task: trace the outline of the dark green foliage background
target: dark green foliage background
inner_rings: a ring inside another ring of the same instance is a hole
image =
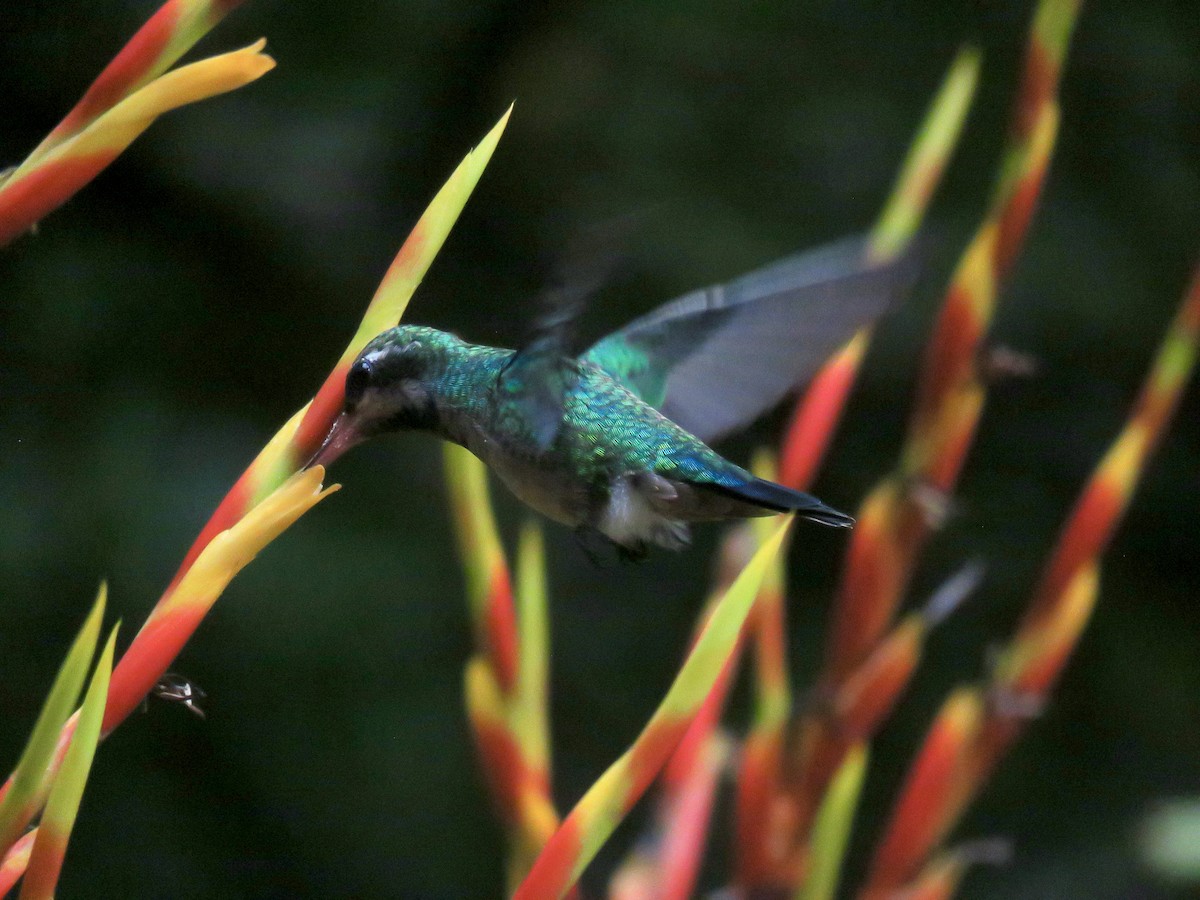
[[[456,162],[515,97],[517,112],[483,182],[411,308],[410,318],[498,344],[519,341],[545,266],[577,223],[649,208],[623,280],[592,310],[595,328],[612,328],[660,300],[804,247],[869,227],[930,96],[961,39],[977,33],[987,53],[983,81],[966,137],[929,220],[936,239],[929,274],[910,304],[886,320],[818,493],[849,510],[895,458],[920,347],[942,283],[988,198],[1031,3],[487,3],[252,0],[202,45],[215,52],[267,35],[280,67],[253,87],[165,118],[78,198],[0,256],[0,765],[9,769],[99,577],[106,576],[128,641],[209,512],[275,427],[308,397],[336,357],[410,224]],[[474,766],[459,693],[469,637],[433,440],[410,435],[359,449],[333,471],[345,489],[292,530],[236,581],[176,664],[210,693],[207,723],[160,703],[127,723],[102,749],[68,859],[61,897],[485,897],[501,892],[501,844]],[[1039,377],[995,389],[963,480],[958,513],[925,556],[914,599],[975,553],[993,564],[984,591],[933,638],[928,660],[895,722],[878,743],[855,850],[857,871],[917,739],[948,687],[983,671],[989,647],[1011,627],[1067,508],[1120,424],[1196,258],[1200,201],[1200,36],[1194,3],[1088,3],[1065,76],[1061,142],[1039,216],[998,316],[996,338],[1040,358]],[[1200,394],[1193,386],[1104,567],[1102,603],[1055,701],[973,811],[961,834],[1013,837],[1013,865],[972,876],[965,897],[1155,897],[1167,891],[1138,872],[1131,842],[1138,817],[1156,798],[1200,791],[1200,552],[1195,526],[1200,458]],[[715,528],[703,531],[695,549],[634,568],[594,569],[561,530],[552,528],[554,729],[558,796],[569,805],[636,733],[670,680],[704,591]],[[152,1],[38,2],[7,4],[0,16],[0,161],[15,162],[37,142],[153,8]],[[803,529],[794,552],[794,657],[798,678],[812,673],[843,536]],[[503,522],[510,537],[521,512],[504,497]],[[724,831],[714,841],[712,873],[726,853]],[[618,856],[609,850],[594,871],[602,877]]]

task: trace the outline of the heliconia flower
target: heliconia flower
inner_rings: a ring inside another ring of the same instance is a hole
[[[959,688],[946,700],[906,778],[882,838],[876,848],[860,898],[866,900],[885,898],[913,878],[944,833],[944,826],[956,783],[962,776],[970,749],[978,734],[984,711],[984,699],[978,688]]]
[[[614,873],[610,900],[618,896],[632,900],[641,891],[655,900],[675,900],[690,897],[702,862],[719,770],[730,757],[729,741],[718,729],[733,676],[737,671],[745,641],[745,628],[698,710],[663,769],[660,780],[660,791],[648,832]],[[692,641],[696,640],[726,591],[749,562],[757,545],[756,529],[744,523],[733,527],[722,544],[714,587],[698,617]],[[754,607],[759,610],[769,574],[761,587]]]
[[[756,723],[763,723],[763,713],[773,719],[785,719],[789,708],[788,687],[785,669],[782,604],[783,560],[778,554],[767,569],[743,631],[692,721],[663,770],[649,844],[656,848],[652,853],[640,847],[627,859],[627,866],[641,872],[643,863],[648,862],[657,874],[656,900],[683,900],[691,895],[702,863],[719,768],[729,756],[728,740],[718,729],[732,680],[737,671],[748,633],[766,630],[768,635],[755,640],[760,646],[757,663],[772,673],[764,677],[772,689],[757,703]],[[698,637],[723,596],[753,556],[755,549],[771,536],[773,523],[765,518],[732,526],[722,544],[714,586],[698,618],[693,641]],[[752,465],[756,476],[775,480],[774,460],[768,452],[758,452]],[[752,732],[746,746],[755,739]]]
[[[1099,563],[1126,511],[1150,455],[1164,435],[1194,367],[1200,345],[1200,270],[1197,266],[1174,319],[1168,329],[1128,421],[1096,469],[1074,507],[1015,634],[999,658],[989,686],[994,699],[971,759],[971,767],[957,791],[956,810],[960,814],[987,778],[1001,756],[1024,729],[1030,711],[1041,707],[1070,657],[1094,609],[1099,589]]]
[[[159,116],[178,107],[236,89],[255,80],[274,67],[274,61],[262,52],[266,40],[261,40],[246,48],[193,63],[158,77],[94,118],[87,126],[22,162],[0,185],[0,245],[6,244],[36,224],[40,219],[66,201],[107,166]]]
[[[917,232],[954,149],[972,103],[979,78],[981,58],[978,48],[968,45],[961,48],[952,63],[909,150],[885,207],[871,232],[867,253],[872,259],[882,261],[901,255]],[[838,422],[871,338],[870,329],[864,329],[823,366],[797,405],[784,439],[781,455],[780,483],[803,491],[810,485]]]
[[[293,461],[303,462],[316,450],[340,408],[346,370],[367,343],[377,335],[400,321],[412,297],[447,238],[488,164],[511,117],[514,107],[510,105],[476,147],[469,151],[427,206],[384,275],[356,331],[331,374],[306,412],[296,434]]]
[[[984,405],[985,390],[976,370],[980,347],[992,319],[1000,287],[1023,240],[1051,158],[1058,122],[1057,87],[1079,0],[1042,0],[1034,14],[1022,83],[991,206],[957,267],[927,346],[905,447],[897,471],[883,480],[864,501],[845,561],[842,583],[834,604],[832,637],[827,646],[823,685],[835,685],[860,663],[887,629],[928,535],[939,522],[940,504],[921,499],[946,497],[957,481]]]
[[[1194,365],[1200,343],[1200,272],[1198,268],[1155,360],[1132,415],[1079,499],[1015,635],[999,657],[987,689],[961,687],[947,702],[918,755],[884,839],[879,846],[862,898],[939,898],[952,895],[963,868],[952,856],[926,866],[919,879],[916,870],[953,828],[1005,752],[1043,703],[1074,648],[1095,606],[1099,584],[1099,558],[1113,534],[1137,484],[1149,454],[1164,433]]]
[[[4,897],[22,876],[27,868],[33,845],[37,836],[36,828],[24,834],[0,859],[0,897]]]
[[[52,900],[64,860],[67,847],[99,739],[112,664],[118,626],[113,628],[95,669],[78,717],[78,722],[50,791],[28,862],[19,900]]]
[[[760,711],[744,744],[738,780],[736,861],[737,883],[747,888],[756,885],[792,885],[798,876],[801,835],[796,831],[812,818],[800,809],[804,802],[782,783],[782,766],[788,711],[778,700],[786,689],[786,668],[782,663],[783,607],[781,603],[756,615],[752,634],[758,663],[755,682]],[[980,58],[977,48],[966,46],[956,55],[906,157],[890,196],[868,242],[868,256],[879,261],[902,254],[915,235],[960,134],[978,82]],[[779,481],[798,490],[808,489],[833,435],[869,344],[872,331],[863,329],[823,366],[797,405],[782,445]],[[861,513],[857,529],[871,529],[872,521]],[[802,732],[818,726],[805,718],[799,728]],[[838,757],[831,757],[830,773],[838,764]]]
[[[511,579],[507,560],[501,546],[490,500],[486,468],[469,450],[447,442],[444,451],[445,473],[466,582],[468,602],[477,646],[487,655],[501,690],[506,695],[514,689],[517,665],[517,638]]]
[[[1193,273],[1178,310],[1166,333],[1127,424],[1102,460],[1065,526],[1023,622],[1023,627],[1034,627],[1039,617],[1049,615],[1056,598],[1079,570],[1103,553],[1120,523],[1149,457],[1165,433],[1195,364],[1200,336],[1200,269],[1200,265]]]
[[[342,407],[346,372],[370,339],[399,322],[412,297],[444,243],[493,155],[512,113],[511,105],[475,148],[466,155],[425,209],[387,270],[349,343],[311,402],[285,423],[229,492],[198,537],[181,566],[181,573],[213,534],[221,530],[308,461],[320,447]]]
[[[868,658],[840,685],[832,696],[817,701],[825,710],[807,715],[799,734],[799,747],[796,756],[799,771],[792,792],[795,819],[794,826],[801,835],[807,832],[849,748],[872,738],[890,713],[919,664],[928,625],[921,613],[911,613],[883,638]],[[791,871],[802,871],[802,862],[808,852],[804,841],[792,850],[796,857],[790,867]]]
[[[522,529],[517,566],[517,583],[515,592],[491,506],[486,466],[466,449],[447,443],[444,454],[446,478],[467,585],[468,602],[477,650],[465,671],[465,691],[469,718],[482,767],[499,816],[506,828],[509,845],[508,878],[513,889],[524,878],[537,855],[560,822],[550,794],[550,762],[548,716],[548,633],[545,552],[540,528],[531,522]]]
[[[543,900],[561,897],[573,886],[589,862],[661,770],[711,691],[712,685],[737,642],[772,557],[778,553],[792,520],[790,516],[761,548],[714,609],[667,694],[633,745],[594,783],[543,849],[529,874],[514,894],[515,900]]]
[[[90,662],[93,658],[107,599],[107,588],[102,583],[91,611],[67,654],[44,704],[20,759],[8,781],[0,790],[0,855],[9,850],[44,802],[49,786],[45,776],[62,741],[60,735],[77,701]]]
[[[112,674],[101,735],[108,734],[133,711],[161,677],[233,574],[232,570],[244,566],[258,549],[329,492],[319,491],[323,470],[317,466],[287,482],[313,457],[343,405],[345,370],[374,334],[395,323],[443,243],[494,151],[511,111],[511,107],[478,146],[460,164],[424,212],[386,274],[342,358],[312,402],[301,409],[275,434],[221,502],[188,552],[170,585]],[[68,720],[58,732],[51,769],[62,759],[75,719]],[[275,498],[239,537],[229,538],[226,533],[269,498]],[[188,581],[191,571],[208,546],[226,534],[205,567]],[[46,779],[43,775],[38,784],[39,797],[44,797]],[[0,793],[10,792],[15,779],[11,777]],[[34,808],[22,811],[30,817],[36,813],[40,798]]]
[[[987,393],[977,370],[979,352],[991,320],[1001,284],[1020,247],[1049,165],[1058,124],[1057,85],[1079,5],[1075,0],[1041,0],[1034,15],[1022,83],[992,203],[955,272],[927,347],[906,442],[897,470],[882,480],[864,500],[843,566],[843,577],[833,605],[831,630],[818,692],[833,698],[865,664],[889,628],[925,541],[941,520],[973,439]],[[915,875],[955,815],[955,799],[969,764],[969,746],[982,726],[983,702],[977,692],[956,693],[946,705],[913,769],[871,869],[863,897],[885,897]],[[827,742],[823,752],[811,752],[799,785],[818,785],[838,759]],[[915,635],[901,625],[894,658],[874,657],[882,663],[898,663],[904,681]],[[821,726],[811,719],[805,726],[809,733]],[[858,695],[866,700],[886,694],[867,692]],[[799,805],[814,802],[802,793]]]
[[[114,671],[105,718],[105,734],[126,717],[141,701],[233,578],[268,544],[320,501],[339,489],[339,485],[322,488],[325,471],[322,466],[315,466],[293,476],[231,527],[214,537],[196,559],[169,595],[155,607]]]
[[[847,677],[824,702],[823,714],[811,717],[823,720],[806,735],[808,741],[801,758],[805,779],[801,793],[807,797],[807,805],[816,805],[847,747],[874,737],[907,686],[919,663],[929,631],[947,617],[978,587],[983,575],[983,565],[977,560],[966,564],[938,587],[924,607],[906,616],[882,639],[858,668]]]
[[[167,0],[127,43],[95,80],[75,106],[30,155],[29,160],[36,160],[68,138],[82,130],[100,115],[167,70],[202,37],[243,0]]]
[[[983,571],[981,563],[972,560],[940,585],[923,607],[905,617],[880,642],[864,662],[841,683],[832,694],[814,700],[799,729],[797,745],[789,759],[793,780],[788,783],[790,825],[793,831],[792,843],[779,852],[774,881],[788,884],[808,870],[810,849],[805,837],[813,827],[819,810],[827,803],[831,783],[851,748],[874,738],[909,683],[919,663],[929,631],[956,609],[979,585]]]
[[[808,864],[801,890],[796,893],[798,900],[832,900],[836,895],[840,873],[867,767],[869,754],[865,744],[855,744],[847,750],[818,811],[813,829]]]
[[[339,362],[312,402],[300,410],[275,434],[221,502],[186,555],[176,575],[143,628],[114,671],[104,730],[106,735],[136,707],[169,665],[204,615],[204,604],[192,604],[181,610],[172,599],[186,575],[208,544],[271,494],[313,456],[340,410],[344,388],[345,370],[373,335],[397,320],[443,242],[486,165],[509,117],[507,111],[476,150],[467,156],[431,202],[393,262],[364,315],[364,319]],[[164,630],[161,608],[170,606],[176,609],[169,619],[170,630]],[[152,621],[156,627],[147,633]]]

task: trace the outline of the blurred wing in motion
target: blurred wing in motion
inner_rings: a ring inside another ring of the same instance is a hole
[[[554,441],[561,427],[565,398],[577,380],[577,369],[570,361],[570,345],[584,295],[574,299],[551,292],[547,294],[545,311],[535,324],[532,338],[514,354],[500,373],[496,386],[496,399],[521,423],[521,430],[531,436],[539,451],[546,451]]]
[[[551,285],[542,295],[530,338],[514,355],[504,368],[497,382],[497,397],[519,421],[541,452],[548,449],[556,437],[561,426],[565,396],[575,385],[579,373],[574,361],[579,349],[575,343],[578,323],[589,300],[609,278],[620,256],[619,250],[633,221],[630,216],[577,233],[570,242],[551,279]]]
[[[913,255],[879,265],[866,262],[865,242],[857,238],[787,257],[723,285],[710,286],[673,300],[599,341],[581,359],[599,366],[669,418],[707,443],[746,425],[813,376],[822,363],[858,329],[872,322],[912,286],[917,268]]]

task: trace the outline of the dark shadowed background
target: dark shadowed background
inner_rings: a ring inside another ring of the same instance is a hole
[[[445,2],[441,0],[250,0],[200,45],[212,53],[266,36],[280,67],[250,88],[166,116],[82,194],[0,255],[0,764],[9,770],[101,576],[128,642],[212,508],[275,428],[309,397],[341,350],[408,227],[454,166],[515,97],[516,113],[480,186],[410,309],[409,318],[494,344],[519,342],[546,265],[581,222],[648,209],[620,280],[591,310],[595,328],[613,328],[659,301],[795,250],[869,228],[923,111],[961,39],[975,34],[986,52],[982,84],[962,145],[929,218],[933,258],[913,299],[884,322],[817,493],[849,510],[896,457],[921,343],[951,265],[986,205],[1032,3]],[[101,749],[66,865],[61,897],[490,897],[502,891],[502,847],[474,763],[461,704],[462,669],[471,645],[434,440],[408,435],[360,448],[332,470],[345,489],[296,526],[236,580],[174,666],[210,693],[207,723],[163,703],[131,719]],[[1087,3],[1065,73],[1061,140],[1038,217],[996,319],[995,338],[1039,358],[1039,376],[992,393],[952,521],[932,543],[915,585],[913,603],[971,554],[993,565],[981,594],[934,636],[926,665],[876,750],[854,852],[859,867],[915,744],[948,687],[983,672],[989,647],[1009,630],[1068,507],[1123,420],[1200,247],[1200,22],[1193,3]],[[1138,818],[1156,798],[1200,792],[1200,550],[1195,521],[1200,467],[1200,392],[1192,387],[1104,565],[1101,604],[1054,701],[975,807],[959,834],[1011,836],[1013,864],[972,875],[964,896],[987,898],[1149,897],[1168,894],[1137,868],[1133,839]],[[635,735],[671,679],[706,587],[716,528],[701,529],[696,548],[631,568],[594,569],[563,530],[552,527],[553,721],[557,797],[568,806]],[[153,0],[35,1],[0,12],[0,163],[16,162],[37,143],[154,7]],[[808,527],[793,548],[793,661],[800,683],[812,673],[844,537]],[[636,817],[591,870],[596,887],[637,832]],[[511,538],[522,511],[502,496],[502,524]],[[713,839],[711,872],[721,872],[728,834]]]

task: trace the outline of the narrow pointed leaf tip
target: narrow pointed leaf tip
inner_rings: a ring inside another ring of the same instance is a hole
[[[44,796],[44,782],[46,770],[52,759],[61,731],[77,701],[90,662],[93,657],[107,598],[107,586],[102,583],[92,608],[61,667],[0,804],[0,855],[8,851],[41,804],[38,796]]]
[[[838,882],[868,763],[868,747],[859,743],[848,751],[821,804],[813,829],[811,864],[803,885],[796,895],[797,900],[832,900],[836,895]]]
[[[357,333],[340,360],[342,364],[350,362],[374,336],[396,324],[401,318],[411,298],[446,239],[489,162],[513,112],[512,104],[477,146],[468,153],[427,207],[393,261],[370,304]]]
[[[39,159],[27,161],[17,168],[5,185],[7,191],[32,168],[40,168],[57,160],[108,150],[114,157],[146,129],[158,116],[182,106],[237,89],[259,78],[275,66],[274,59],[262,52],[266,44],[265,38],[241,49],[200,60],[164,74],[133,93],[99,116],[87,127]]]
[[[964,45],[959,51],[951,65],[906,158],[894,189],[872,232],[870,250],[872,257],[884,259],[898,255],[916,232],[958,139],[975,95],[981,66],[981,52],[974,45]]]
[[[263,485],[274,487],[282,477],[280,471],[293,471],[309,459],[329,433],[343,404],[346,370],[371,339],[400,322],[412,296],[438,253],[492,156],[512,112],[511,106],[475,149],[469,152],[426,208],[386,272],[357,329],[338,361],[313,400],[282,428],[268,449],[256,461],[256,490]]]
[[[118,624],[112,630],[91,679],[73,736],[51,790],[32,850],[20,896],[21,900],[52,900],[61,870],[67,847],[97,747],[109,685]]]

